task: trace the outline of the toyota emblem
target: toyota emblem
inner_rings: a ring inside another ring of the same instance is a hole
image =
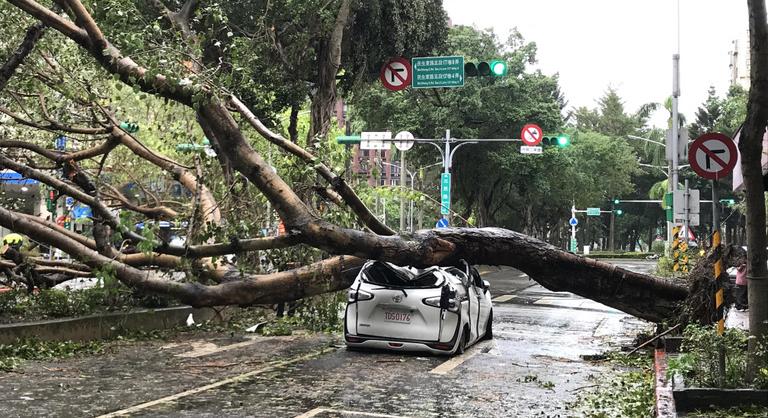
[[[401,295],[397,295],[392,298],[393,302],[398,303],[400,303],[402,301],[402,297]]]

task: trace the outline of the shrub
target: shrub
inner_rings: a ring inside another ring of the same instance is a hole
[[[664,254],[665,252],[666,241],[654,240],[651,246],[651,252],[655,254],[660,255]]]
[[[768,388],[768,357],[765,343],[758,343],[755,358],[758,370],[758,376],[754,382],[746,381],[746,372],[748,352],[747,348],[748,336],[746,331],[736,328],[727,328],[722,336],[718,335],[715,326],[688,325],[684,331],[681,349],[683,353],[675,358],[670,359],[668,370],[669,376],[678,373],[686,379],[686,386],[715,387],[719,385],[719,348],[723,347],[725,354],[725,370],[724,387],[731,388],[754,386],[758,388]]]

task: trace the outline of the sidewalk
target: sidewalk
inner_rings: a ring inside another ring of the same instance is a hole
[[[745,330],[749,330],[749,311],[737,311],[734,307],[730,307],[732,308],[727,312],[726,316],[725,325],[726,328],[739,328]]]

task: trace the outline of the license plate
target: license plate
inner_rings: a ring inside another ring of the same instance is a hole
[[[389,311],[384,311],[384,320],[389,322],[393,322],[409,324],[411,320],[411,313],[407,312]]]

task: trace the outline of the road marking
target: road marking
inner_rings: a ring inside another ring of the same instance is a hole
[[[429,372],[433,374],[444,375],[450,372],[460,365],[481,352],[490,344],[487,343],[482,343],[474,345],[463,354],[458,356],[455,356],[434,368]]]
[[[516,295],[512,295],[506,294],[508,295],[502,295],[492,299],[492,303],[493,302],[501,303],[506,302],[514,298],[515,296]]]
[[[272,340],[274,338],[267,338],[250,336],[247,341],[232,344],[223,346],[219,346],[213,343],[208,342],[194,341],[191,342],[192,348],[190,351],[176,355],[176,357],[187,358],[195,358],[217,353],[231,350],[248,346],[260,342]]]
[[[313,417],[322,413],[335,413],[343,415],[348,415],[369,417],[384,418],[408,418],[407,416],[393,415],[375,413],[371,413],[358,411],[341,410],[325,408],[316,408],[301,415],[296,416],[295,418],[309,418]]]
[[[100,416],[96,418],[109,418],[128,415],[154,406],[173,401],[229,384],[243,381],[253,376],[273,370],[279,367],[310,359],[329,352],[324,350],[289,360],[275,362],[265,367],[222,380],[203,386],[147,402]]]

